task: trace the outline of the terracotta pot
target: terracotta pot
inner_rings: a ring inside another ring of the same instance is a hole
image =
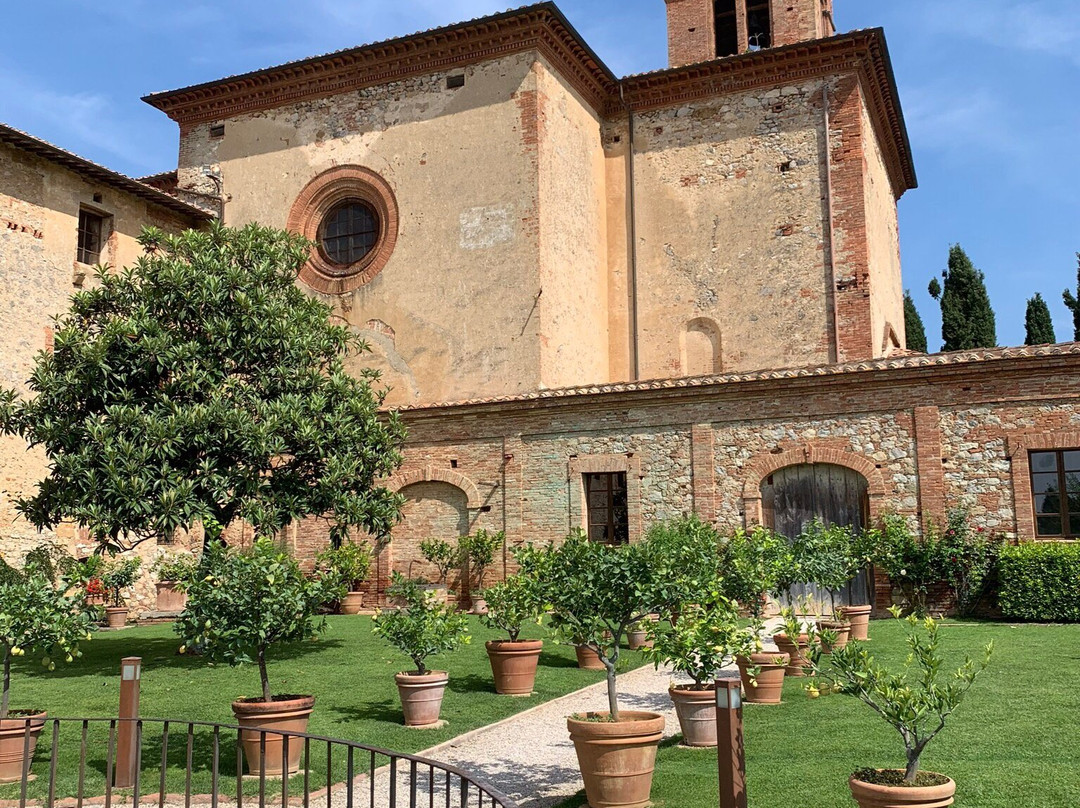
[[[782,700],[782,693],[785,670],[791,659],[786,653],[772,652],[753,653],[750,658],[740,657],[737,660],[745,696],[743,700],[750,703],[779,704]],[[760,672],[752,680],[750,668],[760,668]]]
[[[29,771],[39,737],[43,729],[46,717],[46,712],[26,711],[26,715],[18,715],[18,711],[12,711],[7,719],[0,720],[0,783],[20,782],[25,771]],[[28,757],[24,757],[25,740],[29,733]]]
[[[841,608],[840,611],[845,620],[850,624],[850,639],[864,641],[869,639],[868,633],[869,629],[870,615],[873,607],[869,605],[863,605],[861,606],[846,606]]]
[[[677,686],[669,689],[669,694],[674,704],[682,733],[684,745],[694,747],[715,747],[717,743],[717,730],[716,699],[715,684],[709,684],[705,690],[694,689],[690,686]]]
[[[643,648],[652,648],[655,643],[647,638],[647,632],[643,630],[636,630],[634,631],[628,631],[626,635],[627,639],[627,643],[630,650],[639,650]]]
[[[576,751],[583,780],[588,804],[592,808],[645,808],[649,803],[657,747],[663,735],[666,719],[661,715],[649,712],[621,711],[619,723],[584,720],[597,714],[567,718],[567,726]]]
[[[431,671],[422,675],[406,672],[396,674],[395,678],[403,710],[405,726],[413,727],[428,726],[438,723],[443,699],[448,680],[448,673],[444,671]]]
[[[266,777],[283,777],[286,767],[289,774],[297,772],[304,744],[302,738],[289,737],[288,760],[283,760],[284,736],[278,733],[302,733],[306,731],[315,700],[313,696],[279,696],[269,703],[256,700],[239,700],[232,703],[232,709],[238,725],[246,729],[240,734],[248,773],[257,776],[265,771]],[[266,732],[264,754],[260,754],[262,733],[254,730],[274,730],[278,732]]]
[[[834,650],[838,650],[844,648],[847,644],[850,638],[850,634],[851,624],[845,621],[823,620],[819,620],[817,624],[819,631],[829,630],[836,633],[836,640],[834,644],[827,643],[822,640],[821,645],[823,653],[830,653]]]
[[[943,785],[918,787],[892,786],[867,783],[857,779],[853,775],[848,782],[853,797],[861,808],[944,808],[953,804],[956,785],[950,777]]]
[[[97,594],[89,594],[84,597],[84,601],[87,606],[96,607],[103,606],[107,603],[107,599],[105,595]]]
[[[780,652],[788,654],[790,658],[790,662],[786,670],[786,676],[791,677],[805,677],[805,672],[804,668],[809,665],[808,653],[809,647],[808,635],[802,633],[794,642],[785,634],[778,634],[772,637]]]
[[[500,694],[513,695],[527,695],[532,693],[535,681],[539,658],[544,643],[540,640],[533,641],[488,641],[486,647],[493,674],[496,692]]]
[[[176,582],[170,581],[160,581],[156,583],[157,592],[156,599],[156,611],[161,612],[181,612],[186,608],[187,594],[177,588]]]
[[[122,628],[126,625],[128,612],[127,607],[106,607],[105,611],[106,615],[106,626],[113,629]]]
[[[363,606],[363,592],[357,591],[349,591],[341,600],[339,606],[339,612],[344,615],[355,615],[359,614]]]
[[[606,670],[605,666],[596,652],[585,646],[575,646],[578,665],[579,669],[594,670]]]
[[[482,615],[486,614],[488,610],[486,600],[481,597],[472,598],[472,613],[478,615]]]

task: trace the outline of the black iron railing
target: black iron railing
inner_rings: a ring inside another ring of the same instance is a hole
[[[192,804],[221,808],[280,806],[284,808],[501,808],[518,808],[513,800],[462,769],[419,756],[395,752],[355,742],[309,734],[204,722],[148,718],[41,718],[21,719],[22,729],[9,718],[0,730],[0,764],[7,760],[10,780],[0,786],[0,800],[18,800],[18,807],[72,805],[76,808],[152,808],[191,808]]]

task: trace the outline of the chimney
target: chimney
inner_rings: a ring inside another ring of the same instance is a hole
[[[716,58],[713,0],[665,0],[667,8],[669,66],[673,67],[703,62]]]

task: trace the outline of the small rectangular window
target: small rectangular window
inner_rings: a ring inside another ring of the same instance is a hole
[[[716,56],[720,57],[732,55],[739,53],[737,18],[736,13],[736,0],[714,0],[714,9],[716,48]]]
[[[771,34],[770,3],[766,0],[747,0],[747,26],[748,46],[751,51],[771,47]]]
[[[588,533],[589,540],[607,544],[626,544],[629,540],[629,528],[627,498],[627,483],[625,471],[612,473],[589,473],[584,475],[585,490],[588,520]]]
[[[100,261],[103,239],[105,216],[89,210],[81,209],[79,213],[77,250],[77,261],[86,264],[96,264]]]
[[[225,124],[216,124],[210,126],[209,133],[211,138],[220,138],[224,137],[225,133]]]
[[[448,76],[446,80],[446,85],[448,89],[457,89],[465,86],[466,77],[463,73],[459,75]]]
[[[1034,451],[1029,454],[1031,474],[1031,490],[1035,514],[1036,536],[1047,538],[1080,538],[1080,450],[1071,449],[1067,450]]]

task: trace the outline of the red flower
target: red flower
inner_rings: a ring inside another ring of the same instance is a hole
[[[95,578],[88,581],[86,585],[86,594],[94,596],[106,594],[106,590],[101,580],[96,578]]]

